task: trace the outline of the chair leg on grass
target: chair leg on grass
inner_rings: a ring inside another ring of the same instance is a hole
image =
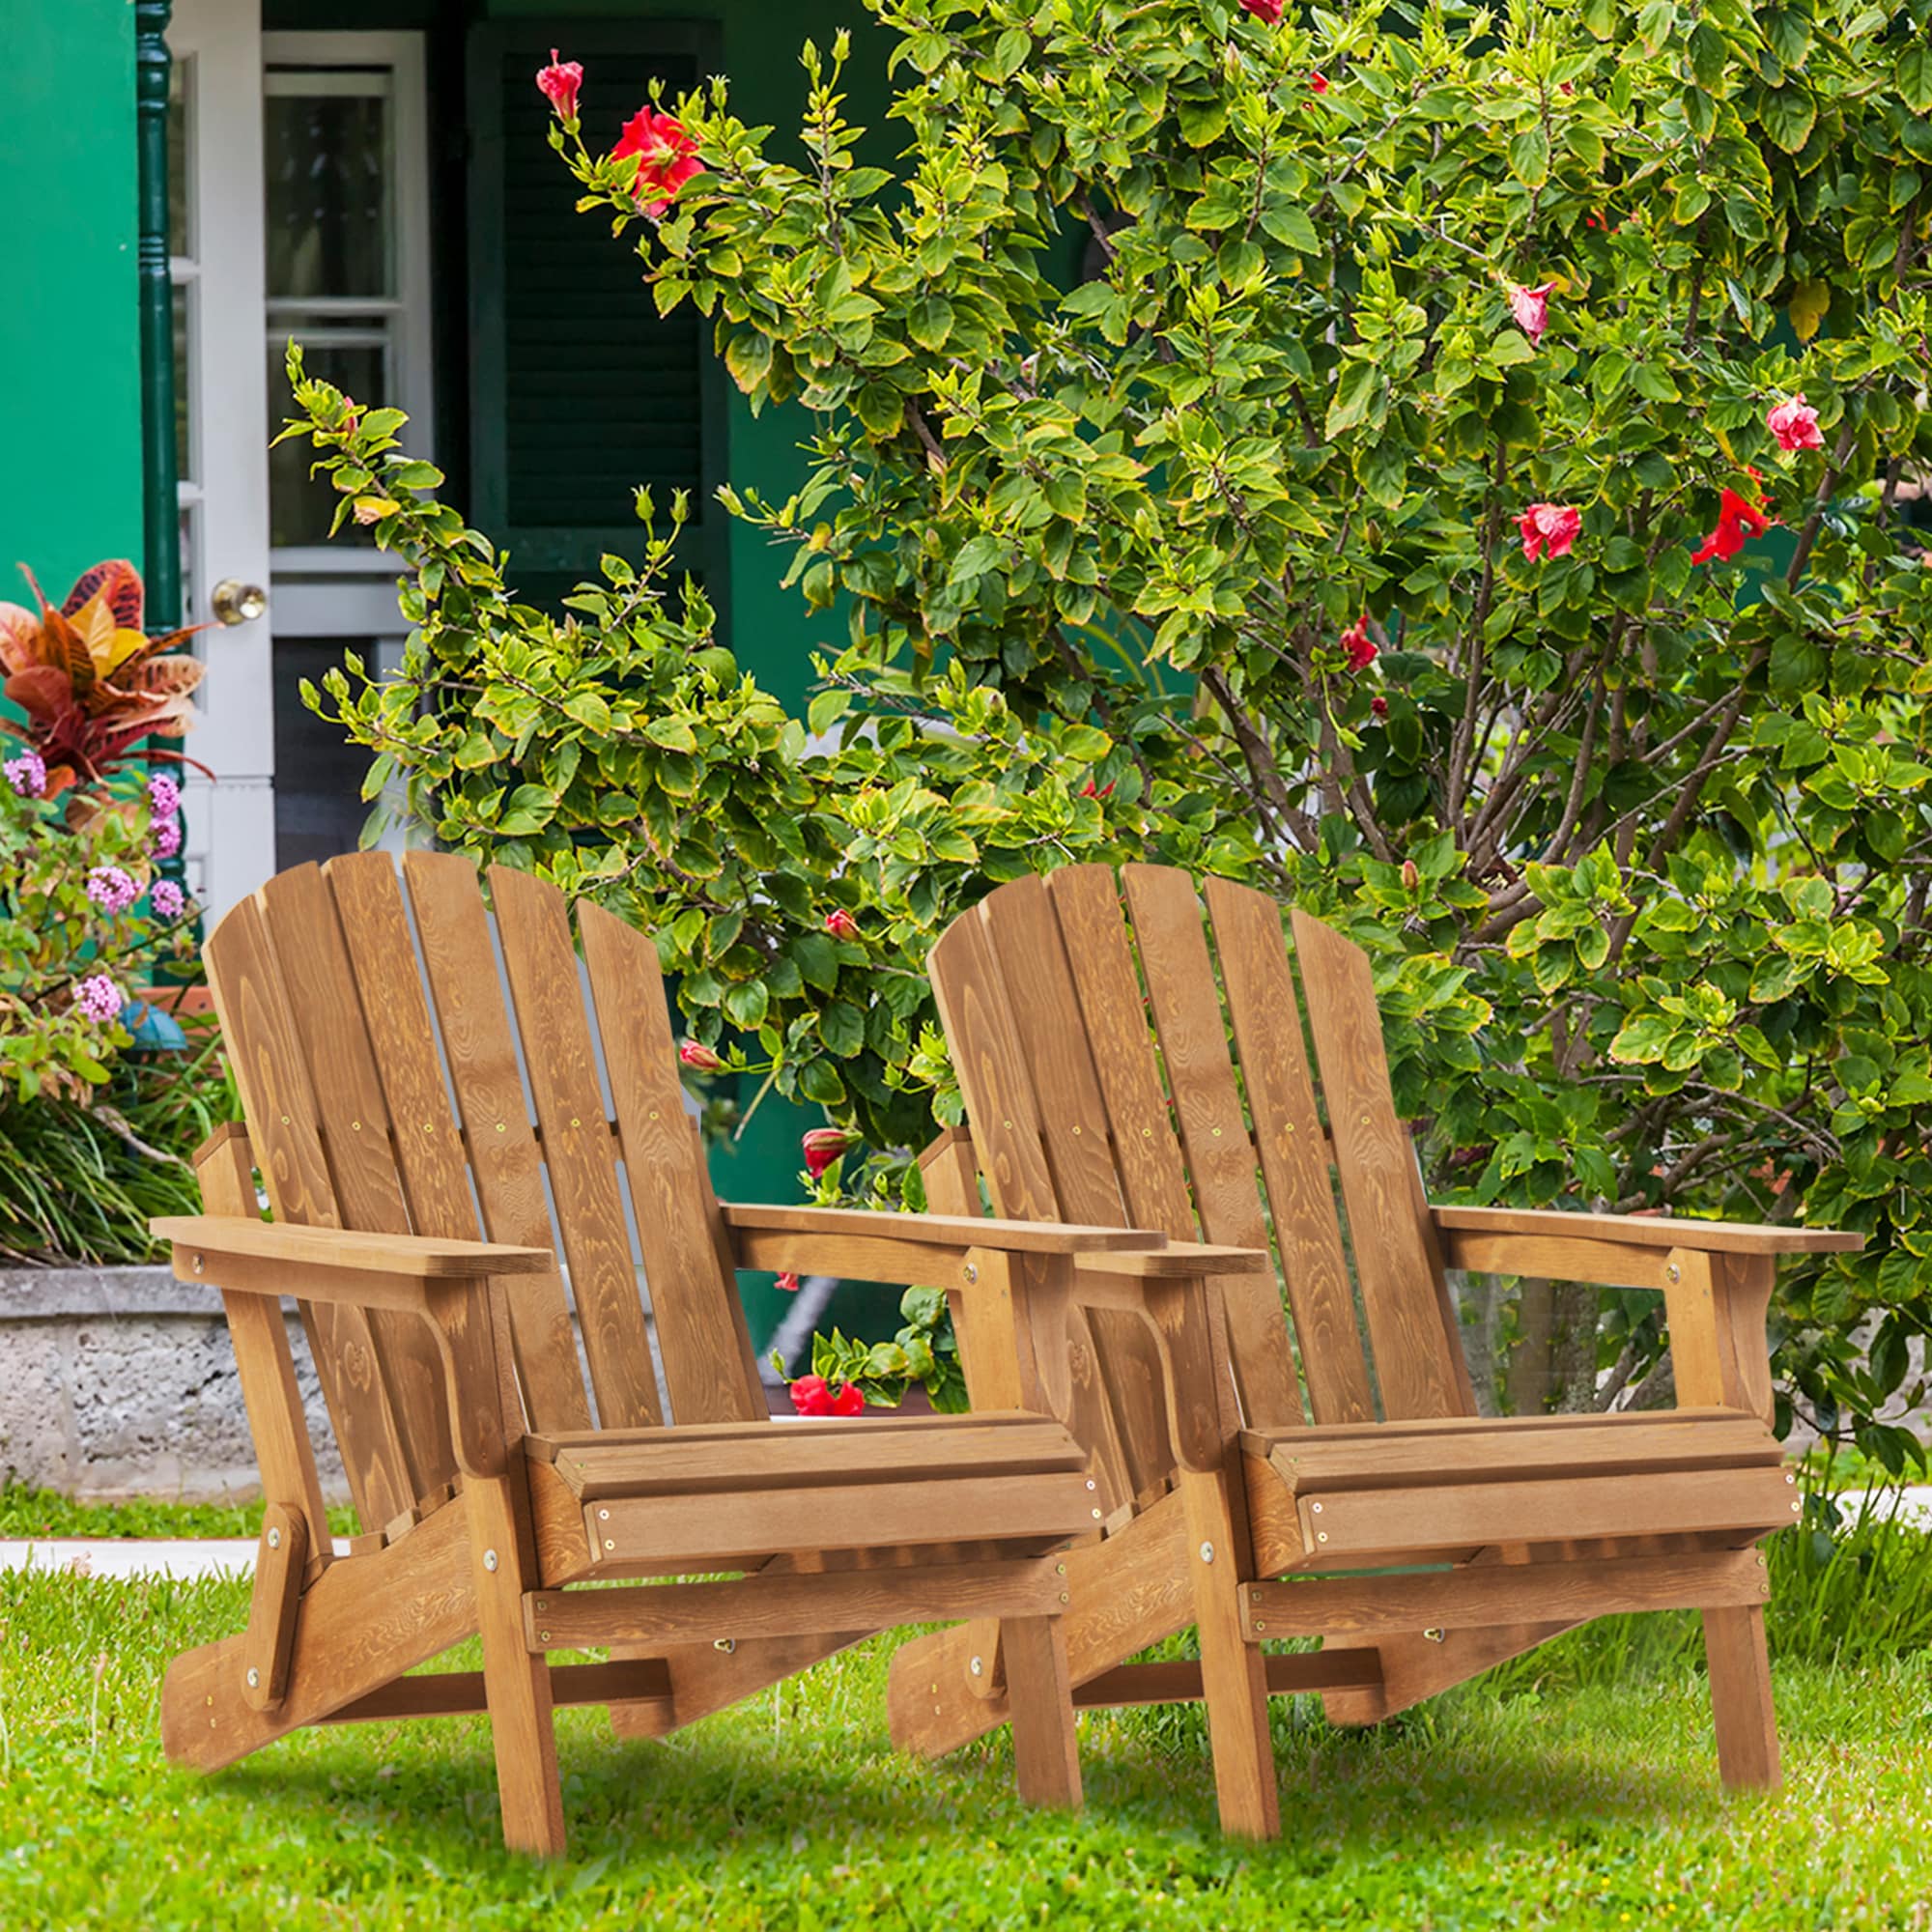
[[[1729,1789],[1775,1788],[1780,1783],[1780,1763],[1762,1605],[1704,1610],[1702,1614],[1721,1781]]]
[[[1244,1516],[1237,1521],[1231,1504],[1228,1474],[1182,1472],[1179,1479],[1185,1505],[1202,1675],[1221,1823],[1225,1832],[1257,1839],[1274,1838],[1280,1832],[1278,1785],[1269,1733],[1264,1661],[1261,1646],[1243,1639],[1237,1591],[1252,1570]]]
[[[563,1854],[565,1834],[548,1663],[526,1646],[522,1606],[524,1595],[538,1582],[520,1465],[508,1477],[466,1480],[465,1492],[469,1498],[472,1570],[504,1837],[510,1849],[547,1857]]]
[[[1005,1619],[1001,1626],[1001,1642],[1011,1719],[1017,1787],[1021,1799],[1028,1804],[1077,1810],[1082,1804],[1082,1786],[1065,1630],[1058,1616]]]

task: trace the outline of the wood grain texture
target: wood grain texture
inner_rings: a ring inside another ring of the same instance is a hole
[[[1207,1695],[1204,1666],[1195,1661],[1175,1661],[1119,1666],[1076,1688],[1073,1698],[1078,1708],[1118,1708],[1204,1700]],[[1313,1694],[1337,1690],[1378,1690],[1382,1681],[1378,1659],[1374,1650],[1339,1650],[1262,1658],[1261,1675],[1267,1696]]]
[[[1431,1210],[1437,1226],[1445,1231],[1526,1236],[1544,1235],[1575,1239],[1601,1239],[1639,1246],[1699,1248],[1709,1252],[1768,1255],[1853,1252],[1862,1249],[1866,1236],[1849,1232],[1784,1225],[1736,1224],[1673,1216],[1593,1214],[1564,1210],[1436,1206]]]
[[[1732,1529],[1745,1538],[1786,1525],[1795,1519],[1796,1490],[1777,1467],[1678,1470],[1666,1476],[1624,1475],[1425,1485],[1410,1489],[1340,1491],[1296,1500],[1303,1543],[1312,1555],[1333,1561],[1348,1555],[1414,1551],[1535,1540]]]
[[[1082,1787],[1065,1634],[1059,1615],[1006,1617],[1001,1622],[1000,1646],[1010,1709],[1016,1782],[1023,1803],[1076,1810],[1082,1803]]]
[[[1265,1253],[1270,1242],[1261,1197],[1257,1151],[1248,1127],[1228,1044],[1228,1028],[1203,924],[1203,910],[1189,874],[1172,867],[1129,864],[1122,877],[1202,1231],[1208,1241]],[[1227,1321],[1230,1364],[1240,1398],[1240,1417],[1256,1427],[1288,1427],[1303,1413],[1278,1285],[1270,1274],[1222,1275],[1215,1285]]]
[[[612,1564],[688,1562],[692,1567],[797,1549],[862,1548],[979,1538],[1049,1542],[1089,1531],[1096,1524],[1094,1494],[1082,1474],[1068,1472],[904,1483],[883,1482],[810,1486],[731,1495],[620,1497],[586,1505],[586,1521],[601,1560]]]
[[[225,1048],[250,1127],[250,1142],[281,1233],[306,1226],[334,1228],[340,1221],[318,1129],[316,1105],[288,1000],[260,907],[246,898],[230,910],[204,947],[204,959],[219,1014]],[[354,1500],[365,1525],[382,1524],[412,1505],[415,1494],[367,1313],[354,1305],[301,1299],[298,1304]],[[229,1228],[230,1238],[255,1240],[253,1222]],[[299,1295],[298,1278],[286,1285]]]
[[[391,1137],[391,1125],[353,971],[328,888],[318,867],[310,864],[283,872],[263,885],[258,897],[305,1059],[335,1205],[342,1226],[366,1233],[404,1236],[413,1232]],[[398,1311],[379,1310],[370,1314],[370,1326],[407,1463],[410,1497],[423,1498],[453,1478],[455,1470],[437,1350],[423,1322]]]
[[[1703,1623],[1721,1780],[1728,1789],[1775,1788],[1781,1780],[1779,1750],[1765,1635],[1763,1605],[1705,1609]]]
[[[1205,886],[1258,1151],[1313,1416],[1317,1423],[1368,1421],[1375,1414],[1337,1212],[1326,1137],[1322,1132],[1302,1038],[1299,1009],[1282,931],[1280,908],[1266,895],[1211,878]],[[1298,1399],[1273,1419],[1250,1423],[1255,1428],[1289,1426],[1301,1419]]]
[[[265,1506],[246,1630],[246,1656],[243,1671],[243,1699],[255,1710],[270,1710],[280,1703],[286,1692],[289,1663],[308,1551],[306,1522],[298,1512],[272,1501]]]
[[[488,876],[531,1094],[544,1135],[544,1152],[601,1425],[621,1428],[663,1421],[656,1379],[591,1037],[581,996],[578,963],[561,895],[553,887],[504,867],[492,867]]]
[[[545,1195],[542,1155],[534,1135],[476,871],[461,855],[410,852],[401,861],[450,1078],[462,1116],[469,1162],[486,1231],[494,1241],[554,1250],[557,1242]],[[553,1262],[551,1268],[510,1295],[518,1372],[527,1418],[534,1428],[587,1428],[590,1418],[563,1282]]]
[[[1383,1413],[1393,1418],[1462,1413],[1461,1379],[1449,1361],[1429,1251],[1422,1240],[1407,1135],[1395,1112],[1368,957],[1343,936],[1296,910],[1291,915],[1299,971],[1323,1088]]]
[[[211,1215],[155,1217],[150,1231],[179,1247],[202,1249],[212,1264],[217,1257],[260,1261],[292,1275],[304,1268],[341,1268],[392,1277],[399,1285],[513,1275],[545,1269],[550,1264],[549,1250],[370,1232],[339,1226],[273,1222]]]
[[[799,1421],[779,1429],[760,1425],[681,1425],[670,1431],[600,1434],[527,1440],[529,1454],[552,1463],[560,1478],[585,1502],[615,1495],[696,1494],[820,1487],[829,1483],[1042,1472],[1085,1473],[1086,1452],[1061,1424],[1023,1412],[943,1418],[946,1426],[892,1429],[890,1419]]]
[[[306,1531],[305,1580],[312,1581],[328,1560],[330,1546],[326,1508],[279,1297],[223,1291],[223,1302],[265,1499],[299,1512]],[[251,1145],[243,1129],[212,1137],[195,1155],[195,1172],[205,1208],[213,1215],[236,1221],[260,1219],[253,1180]]]
[[[1058,1612],[1060,1584],[1051,1557],[1000,1562],[948,1563],[815,1574],[765,1573],[732,1581],[629,1586],[532,1595],[526,1604],[526,1641],[532,1651],[602,1647],[611,1644],[667,1645],[756,1637],[813,1635],[832,1630],[885,1630],[911,1622],[952,1621],[971,1616],[1043,1615]]]
[[[485,1674],[481,1671],[443,1671],[400,1677],[317,1721],[327,1724],[384,1721],[487,1713],[489,1707]],[[552,1707],[653,1702],[668,1719],[670,1701],[670,1674],[661,1659],[551,1666],[548,1673]]]
[[[1493,1627],[1530,1620],[1575,1622],[1608,1614],[1761,1603],[1770,1591],[1760,1552],[1749,1548],[1720,1552],[1464,1567],[1447,1573],[1253,1583],[1241,1592],[1242,1628],[1252,1641],[1311,1635],[1375,1637],[1439,1628]]]
[[[579,909],[578,923],[623,1146],[625,1167],[673,1417],[679,1422],[765,1419],[766,1406],[735,1281],[731,1250],[676,1070],[678,1064],[654,942],[587,901]]]
[[[1428,1483],[1645,1473],[1663,1479],[1675,1470],[1699,1467],[1781,1466],[1784,1450],[1767,1427],[1753,1417],[1723,1415],[1695,1428],[1652,1420],[1641,1411],[1588,1419],[1592,1426],[1562,1430],[1521,1429],[1515,1418],[1490,1419],[1487,1429],[1394,1436],[1373,1428],[1347,1438],[1318,1437],[1305,1432],[1245,1436],[1244,1449],[1267,1457],[1293,1494],[1320,1494],[1328,1490],[1397,1488]]]
[[[467,1539],[469,1519],[466,1497],[460,1496],[396,1544],[368,1555],[335,1560],[302,1598],[290,1662],[287,1695],[275,1711],[255,1711],[244,1702],[245,1634],[204,1645],[173,1659],[162,1685],[162,1744],[169,1760],[210,1772],[233,1763],[304,1724],[314,1722],[475,1634],[476,1621]]]
[[[1014,1253],[1054,1255],[1124,1254],[1156,1251],[1165,1245],[1161,1236],[1122,1225],[1094,1225],[1064,1221],[1027,1221],[963,1213],[895,1213],[799,1205],[725,1204],[721,1211],[732,1231],[768,1231],[895,1240],[959,1252],[971,1247],[1001,1247]]]

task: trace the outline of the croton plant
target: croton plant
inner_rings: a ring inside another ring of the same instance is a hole
[[[806,455],[795,496],[724,499],[781,547],[807,608],[847,627],[806,721],[786,721],[718,651],[701,599],[671,608],[624,563],[548,629],[497,590],[493,552],[408,492],[436,480],[319,384],[302,401],[335,481],[418,566],[405,599],[419,635],[400,682],[335,686],[332,705],[450,838],[610,896],[655,928],[696,1043],[823,1107],[853,1143],[822,1184],[884,1174],[956,1106],[923,985],[923,953],[952,912],[1014,869],[1143,855],[1248,878],[1343,923],[1376,952],[1400,1088],[1437,1192],[1498,1201],[1840,1222],[1871,1236],[1865,1257],[1789,1267],[1775,1314],[1781,1404],[1896,1466],[1919,1450],[1896,1418],[1932,1320],[1931,576],[1905,518],[1932,459],[1932,0],[1665,0],[1306,8],[1258,0],[867,0],[877,29],[805,54],[803,152],[738,119],[723,79],[678,100],[611,100],[568,61],[545,71],[555,143],[592,208],[634,238],[657,307],[696,306],[751,409],[789,411]],[[1476,1295],[1481,1378],[1507,1359],[1516,1401],[1605,1402],[1662,1378],[1658,1315],[1646,1298],[1528,1285],[1499,1307]],[[842,71],[856,59],[891,75],[890,126],[869,135],[845,120]]]

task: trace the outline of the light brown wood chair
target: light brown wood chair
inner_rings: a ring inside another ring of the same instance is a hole
[[[246,1632],[177,1657],[162,1689],[163,1742],[172,1760],[213,1771],[305,1725],[488,1710],[509,1844],[554,1854],[565,1844],[552,1707],[608,1704],[621,1733],[659,1737],[874,1633],[910,1620],[972,1618],[999,1634],[1022,1796],[1070,1805],[1080,1798],[1062,1630],[1066,1542],[1098,1515],[1086,1452],[1058,1421],[1026,1412],[772,1425],[734,1286],[734,1268],[801,1270],[947,1286],[965,1302],[1027,1303],[1018,1262],[1063,1276],[1084,1256],[1160,1243],[1116,1227],[1089,1230],[716,1203],[681,1087],[653,942],[594,906],[578,913],[588,1004],[563,899],[554,888],[503,869],[492,871],[493,922],[470,865],[453,856],[368,854],[286,872],[226,916],[204,951],[247,1123],[215,1135],[199,1159],[206,1214],[156,1221],[180,1277],[216,1283],[224,1295],[268,1503]],[[335,1557],[279,1303],[297,1298],[364,1535]],[[478,1634],[483,1670],[406,1674]],[[739,1579],[573,1590],[573,1583],[721,1573]],[[549,1652],[608,1648],[611,1661],[550,1665]],[[261,1219],[253,1172],[258,1169],[275,1218]]]
[[[1068,1653],[1077,1705],[1206,1699],[1222,1823],[1253,1836],[1280,1829],[1266,1696],[1320,1691],[1332,1721],[1368,1724],[1592,1618],[1613,1612],[1684,1606],[1702,1610],[1721,1773],[1729,1785],[1775,1784],[1778,1753],[1765,1646],[1763,1539],[1801,1509],[1774,1434],[1765,1323],[1776,1255],[1857,1249],[1861,1237],[1828,1231],[1562,1212],[1431,1207],[1392,1094],[1367,955],[1322,923],[1293,914],[1293,967],[1278,905],[1223,879],[1197,886],[1179,869],[1076,867],[1004,885],[941,937],[929,966],[971,1124],[937,1141],[923,1159],[929,1206],[955,1214],[980,1211],[982,1175],[994,1212],[1019,1220],[1122,1224],[1279,1256],[1279,1270],[1216,1276],[1208,1375],[1167,1405],[1145,1327],[1107,1308],[1060,1308],[1033,1348],[1067,1353],[1066,1420],[1094,1452],[1105,1532],[1069,1553]],[[1479,1418],[1444,1267],[1662,1290],[1679,1406],[1665,1412]],[[891,1698],[895,1738],[933,1754],[978,1735],[1017,1706],[967,1629],[915,1640],[895,1658]],[[968,1388],[1000,1402],[1005,1343],[980,1306],[959,1309]],[[1200,1662],[1131,1664],[1127,1659],[1193,1624]],[[1321,1650],[1270,1655],[1272,1639],[1318,1636]],[[1326,1102],[1320,1107],[1303,1038],[1303,1007]]]

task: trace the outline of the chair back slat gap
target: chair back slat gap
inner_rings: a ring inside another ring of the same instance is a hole
[[[578,926],[616,1113],[614,1148],[623,1160],[673,1416],[681,1423],[764,1420],[769,1415],[735,1282],[729,1239],[712,1188],[700,1139],[686,1106],[655,943],[607,911],[585,901],[578,911]]]
[[[1316,1424],[1372,1421],[1375,1412],[1338,1216],[1328,1143],[1321,1126],[1279,908],[1265,894],[1210,877],[1205,889],[1237,1053],[1312,1413]]]
[[[402,867],[449,1078],[456,1095],[475,1194],[487,1237],[500,1244],[558,1248],[544,1187],[542,1154],[530,1127],[529,1111],[475,867],[459,854],[405,854]],[[591,1417],[562,1275],[552,1272],[505,1280],[518,1378],[529,1426],[538,1433],[590,1427]],[[432,1069],[419,1062],[415,1078],[426,1087]],[[424,1034],[424,1055],[433,1060],[433,1035]]]
[[[1396,1113],[1368,955],[1344,936],[1297,910],[1291,915],[1296,960],[1327,1105],[1328,1119],[1383,1411],[1391,1420],[1465,1413],[1466,1375],[1457,1373],[1438,1297],[1410,1142]]]
[[[488,876],[532,1098],[544,1134],[544,1153],[601,1424],[605,1429],[657,1425],[664,1420],[631,1241],[620,1194],[605,1101],[564,901],[556,888],[504,867],[492,867]]]
[[[365,1233],[406,1235],[415,1231],[404,1194],[396,1139],[385,1096],[330,889],[315,865],[287,869],[265,884],[259,896],[310,1074],[324,1151],[342,1225]],[[397,1311],[371,1311],[370,1319],[407,1463],[412,1502],[427,1497],[454,1479],[456,1470],[440,1360],[426,1323]],[[442,1138],[450,1132],[446,1122],[422,1122],[425,1136]]]
[[[317,1111],[304,1058],[260,905],[250,897],[232,907],[202,949],[225,1048],[242,1102],[254,1154],[276,1220],[330,1228],[341,1224],[317,1127]],[[298,1306],[355,1504],[365,1529],[378,1527],[411,1506],[410,1474],[370,1323],[364,1311],[345,1304],[301,1300]]]
[[[1030,875],[1002,887],[983,901],[980,911],[1028,1071],[1056,1198],[1064,1217],[1097,1227],[1130,1225],[1112,1153],[1105,1110],[1058,923],[1042,879]],[[1163,1490],[1174,1464],[1158,1354],[1151,1335],[1139,1318],[1117,1311],[1073,1311],[1068,1318],[1073,1402],[1068,1420],[1084,1440],[1103,1441],[1110,1433],[1120,1448],[1125,1479],[1122,1494],[1100,1499],[1107,1514],[1133,1496],[1153,1497]]]

